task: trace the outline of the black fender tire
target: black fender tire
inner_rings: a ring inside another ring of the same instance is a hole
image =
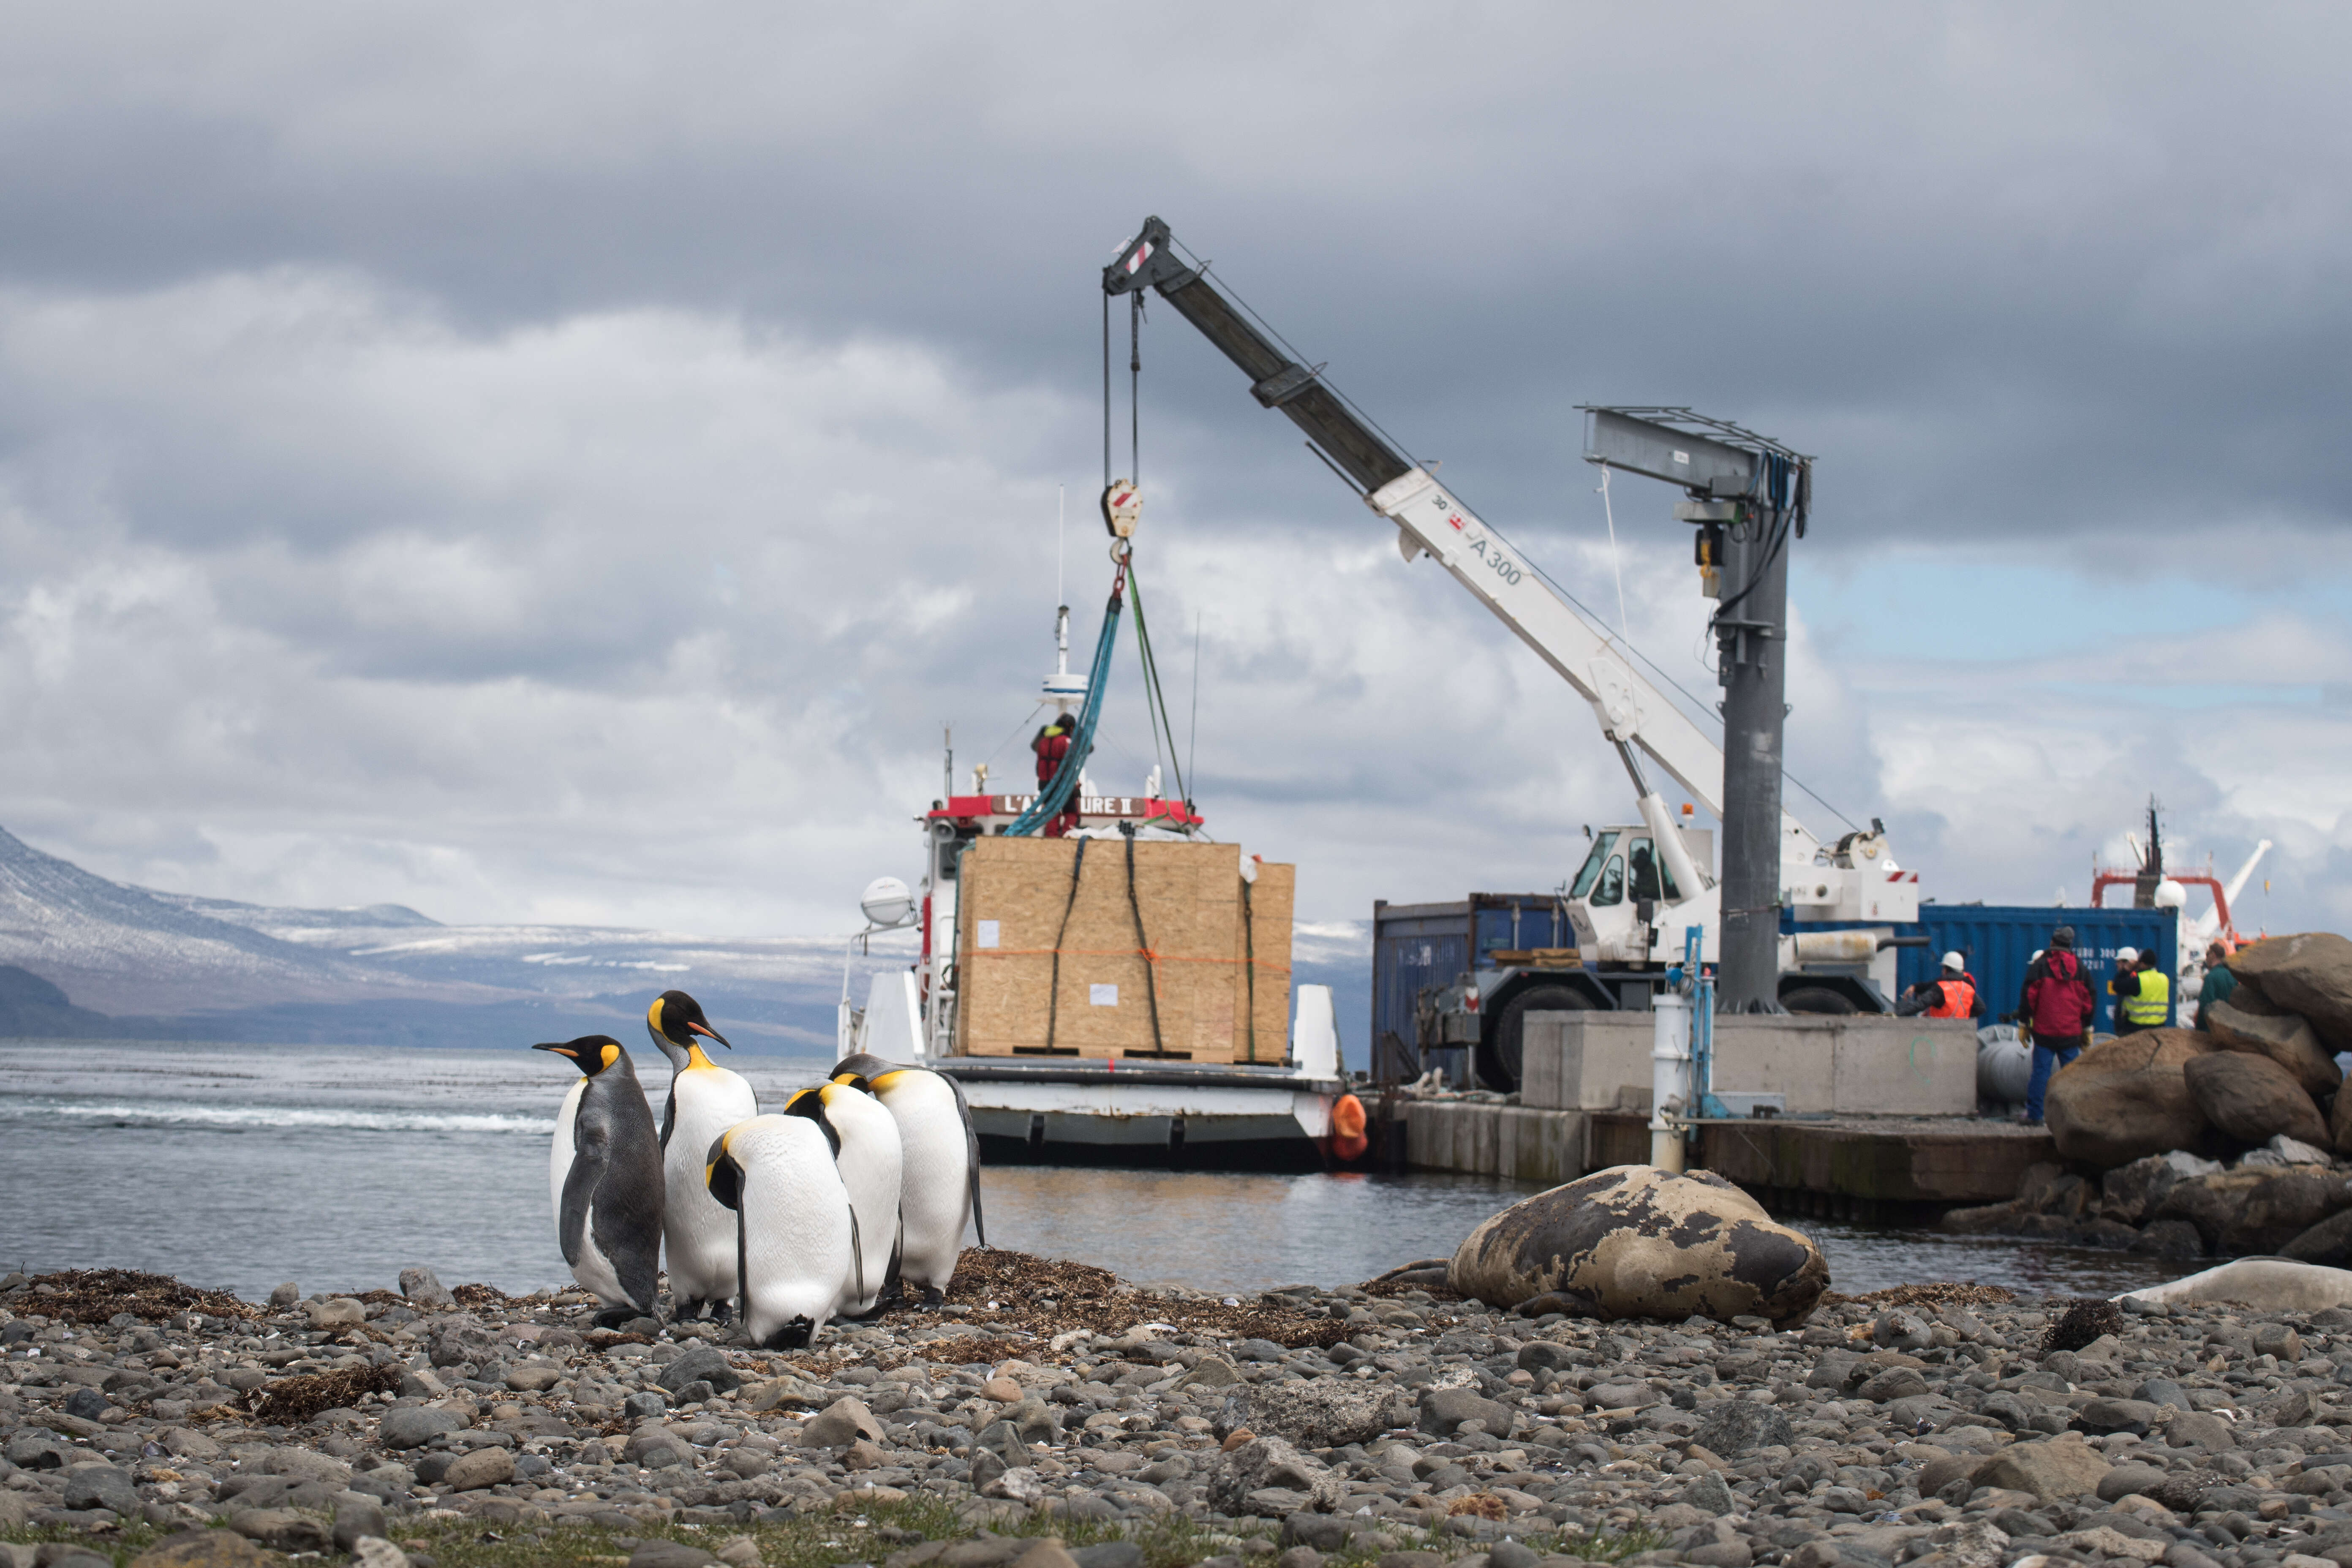
[[[1805,986],[1784,992],[1779,999],[1788,1013],[1832,1016],[1854,1016],[1859,1011],[1855,1004],[1842,993],[1822,986]]]
[[[1476,1050],[1477,1078],[1485,1087],[1504,1093],[1518,1090],[1522,1076],[1524,1019],[1528,1013],[1591,1010],[1594,1003],[1582,992],[1561,984],[1540,984],[1520,991],[1504,1004]]]

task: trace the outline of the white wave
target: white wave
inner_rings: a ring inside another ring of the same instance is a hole
[[[0,1116],[73,1118],[147,1124],[240,1128],[331,1129],[394,1131],[445,1131],[550,1135],[554,1119],[490,1113],[444,1113],[415,1111],[379,1111],[331,1107],[309,1108],[151,1102],[114,1103],[17,1101],[15,1105],[0,1103]]]

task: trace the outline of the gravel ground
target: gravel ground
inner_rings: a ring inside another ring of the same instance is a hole
[[[1246,1299],[1129,1289],[1097,1268],[974,1251],[944,1310],[896,1310],[793,1353],[748,1351],[709,1323],[615,1335],[590,1331],[593,1304],[578,1295],[509,1300],[479,1287],[278,1302],[264,1309],[150,1277],[111,1273],[0,1279],[0,1542],[18,1566],[261,1563],[308,1552],[385,1568],[593,1561],[646,1568],[871,1563],[886,1568],[1319,1568],[1327,1561],[1407,1568],[1571,1568],[1575,1563],[1958,1568],[2112,1563],[2117,1568],[2352,1568],[2352,1316],[2199,1308],[2143,1315],[1952,1285],[1829,1300],[1806,1327],[1517,1319],[1422,1290],[1292,1288]]]

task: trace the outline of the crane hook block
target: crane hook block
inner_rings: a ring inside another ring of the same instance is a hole
[[[1101,499],[1101,510],[1108,533],[1122,540],[1131,539],[1139,521],[1141,501],[1139,485],[1123,479],[1115,480],[1104,489]]]

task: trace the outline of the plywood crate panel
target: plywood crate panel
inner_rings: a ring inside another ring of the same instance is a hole
[[[1257,963],[1245,970],[1240,855],[1234,847],[1181,843],[994,837],[978,840],[965,852],[960,870],[958,1050],[968,1055],[1139,1056],[1208,1062],[1246,1059],[1249,1024],[1256,1019],[1258,1060],[1279,1060],[1286,1048],[1291,868],[1259,867],[1247,941],[1255,945]]]

